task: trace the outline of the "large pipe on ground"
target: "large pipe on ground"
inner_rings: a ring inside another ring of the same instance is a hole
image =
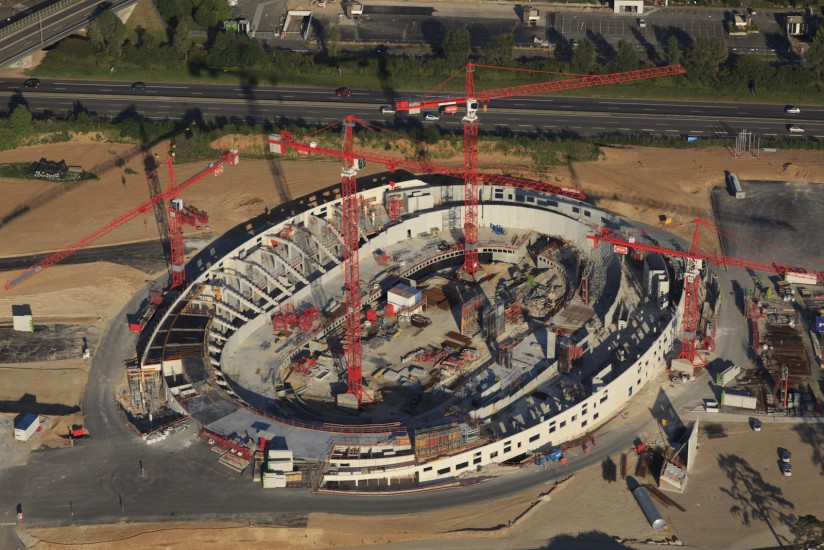
[[[633,494],[643,511],[653,530],[658,531],[663,529],[666,525],[666,523],[652,500],[650,495],[646,488],[639,486],[633,490]]]

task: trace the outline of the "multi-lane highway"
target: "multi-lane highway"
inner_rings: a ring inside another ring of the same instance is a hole
[[[415,92],[390,90],[353,90],[351,97],[337,97],[332,89],[275,87],[260,85],[156,84],[148,82],[143,92],[133,90],[130,82],[54,80],[42,80],[38,88],[24,88],[22,79],[0,81],[0,99],[3,105],[25,104],[34,112],[68,113],[84,109],[104,116],[119,117],[139,115],[161,119],[243,120],[251,122],[273,121],[325,124],[349,114],[381,124],[401,126],[433,126],[458,130],[461,124],[460,116],[443,116],[439,121],[424,121],[422,116],[383,115],[378,112],[381,105],[390,105],[395,98],[423,95]],[[785,114],[783,105],[734,103],[541,96],[494,100],[487,111],[480,113],[482,131],[542,132],[575,135],[594,135],[626,133],[705,137],[732,136],[744,128],[758,136],[824,139],[824,106],[800,105],[801,114],[791,115]],[[806,130],[803,134],[790,134],[788,129],[793,124]]]

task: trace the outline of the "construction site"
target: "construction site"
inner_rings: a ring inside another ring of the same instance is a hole
[[[310,194],[216,239],[191,257],[183,244],[184,225],[199,231],[210,222],[209,213],[190,204],[183,191],[207,176],[229,178],[241,159],[241,150],[230,149],[180,183],[171,159],[158,163],[151,176],[152,198],[8,281],[7,290],[23,284],[105,234],[151,211],[165,223],[169,280],[147,284],[123,320],[135,342],[123,360],[124,382],[114,395],[123,420],[148,443],[157,443],[190,424],[226,466],[266,488],[301,488],[321,492],[390,492],[475,483],[500,475],[502,468],[530,465],[562,468],[572,456],[587,456],[613,421],[665,371],[671,387],[685,388],[706,370],[714,377],[713,394],[726,414],[820,415],[820,332],[808,328],[824,306],[823,273],[791,266],[810,264],[776,256],[772,261],[751,261],[723,240],[722,229],[699,219],[686,220],[677,229],[665,215],[656,227],[604,208],[577,187],[486,170],[477,142],[479,118],[493,98],[681,74],[677,66],[495,90],[474,91],[470,65],[464,95],[397,100],[394,108],[412,113],[454,105],[464,107],[464,166],[456,167],[413,155],[409,158],[364,148],[366,132],[374,132],[393,144],[399,137],[353,116],[301,137],[283,130],[265,138],[270,153],[277,158],[298,158],[305,164],[329,157],[341,163],[341,187]],[[620,478],[633,476],[647,479],[643,489],[665,507],[685,509],[661,491],[685,492],[698,447],[698,423],[682,438],[675,422],[637,439],[620,458]],[[749,361],[727,366],[720,355],[732,309],[750,327]],[[728,293],[721,281],[727,268],[745,268],[771,278]],[[358,179],[369,166],[386,170]],[[655,531],[664,521],[646,516]],[[722,253],[711,252],[719,238]],[[21,326],[31,321],[20,311]]]

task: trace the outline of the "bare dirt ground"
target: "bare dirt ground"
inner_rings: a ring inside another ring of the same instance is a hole
[[[496,547],[517,548],[560,534],[592,530],[580,517],[600,509],[598,530],[633,540],[653,536],[624,485],[603,482],[597,467],[575,476],[541,501],[546,485],[491,505],[449,511],[449,515],[423,512],[409,517],[347,518],[347,532],[341,532],[340,516],[312,514],[306,531],[232,523],[186,524],[92,526],[58,530],[37,530],[38,548],[56,548],[69,544],[76,548],[168,548],[210,548],[241,541],[244,548],[269,548],[275,540],[284,548],[340,547],[432,538],[446,545],[470,534],[457,529],[487,529]],[[811,450],[790,427],[767,425],[759,435],[731,428],[726,438],[702,441],[699,465],[685,494],[673,496],[688,512],[667,511],[673,532],[691,545],[704,548],[722,548],[744,540],[760,544],[777,544],[762,517],[777,525],[785,525],[788,514],[823,513],[821,504],[806,487],[805,476],[816,475]],[[579,187],[600,206],[653,225],[662,214],[672,217],[674,226],[698,217],[712,220],[709,189],[723,182],[724,170],[734,170],[742,180],[808,181],[824,171],[824,156],[818,152],[781,152],[763,155],[761,160],[734,160],[726,149],[679,150],[629,147],[606,149],[601,160],[547,170],[540,178]],[[143,154],[137,146],[108,143],[85,136],[74,142],[0,152],[0,162],[35,161],[42,156],[81,165],[101,179],[76,185],[0,179],[0,258],[55,250],[83,236],[150,197],[143,168]],[[102,262],[52,267],[0,296],[0,322],[10,322],[10,304],[31,303],[36,321],[81,323],[103,331],[123,304],[153,275],[134,269]],[[211,215],[207,240],[285,200],[307,194],[338,182],[339,166],[336,162],[276,162],[242,159],[240,164],[191,186],[182,197]],[[9,371],[0,370],[1,399],[32,393],[42,402],[59,395],[61,403],[79,403],[86,380],[84,365],[13,365]],[[158,238],[157,227],[152,213],[138,217],[95,244],[118,244]],[[791,479],[778,476],[774,445],[793,447],[797,471]],[[207,166],[209,159],[174,166],[180,182]],[[224,144],[263,148],[262,138],[229,136]],[[770,495],[759,500],[763,509],[753,510],[747,491]],[[64,366],[66,374],[53,378],[48,370]],[[380,167],[370,166],[360,176],[376,173]],[[532,510],[512,526],[503,528],[527,510]],[[637,414],[649,414],[639,398]],[[380,536],[374,536],[376,521],[383,525]],[[199,231],[187,227],[187,236],[197,236]],[[167,144],[159,144],[154,152],[162,154]],[[62,424],[51,431],[56,434],[66,431]],[[490,164],[502,164],[506,159],[491,159]]]

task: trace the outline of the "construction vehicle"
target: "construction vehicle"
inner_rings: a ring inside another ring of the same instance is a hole
[[[537,456],[535,462],[537,465],[541,465],[547,462],[552,461],[557,461],[562,464],[566,464],[566,459],[562,453],[561,449],[555,449],[543,454]]]
[[[637,455],[639,455],[648,450],[648,447],[644,441],[637,437],[633,442],[633,446],[630,450]]]
[[[83,439],[90,437],[89,433],[86,429],[79,425],[74,425],[69,428],[68,433],[68,439],[72,440]]]

